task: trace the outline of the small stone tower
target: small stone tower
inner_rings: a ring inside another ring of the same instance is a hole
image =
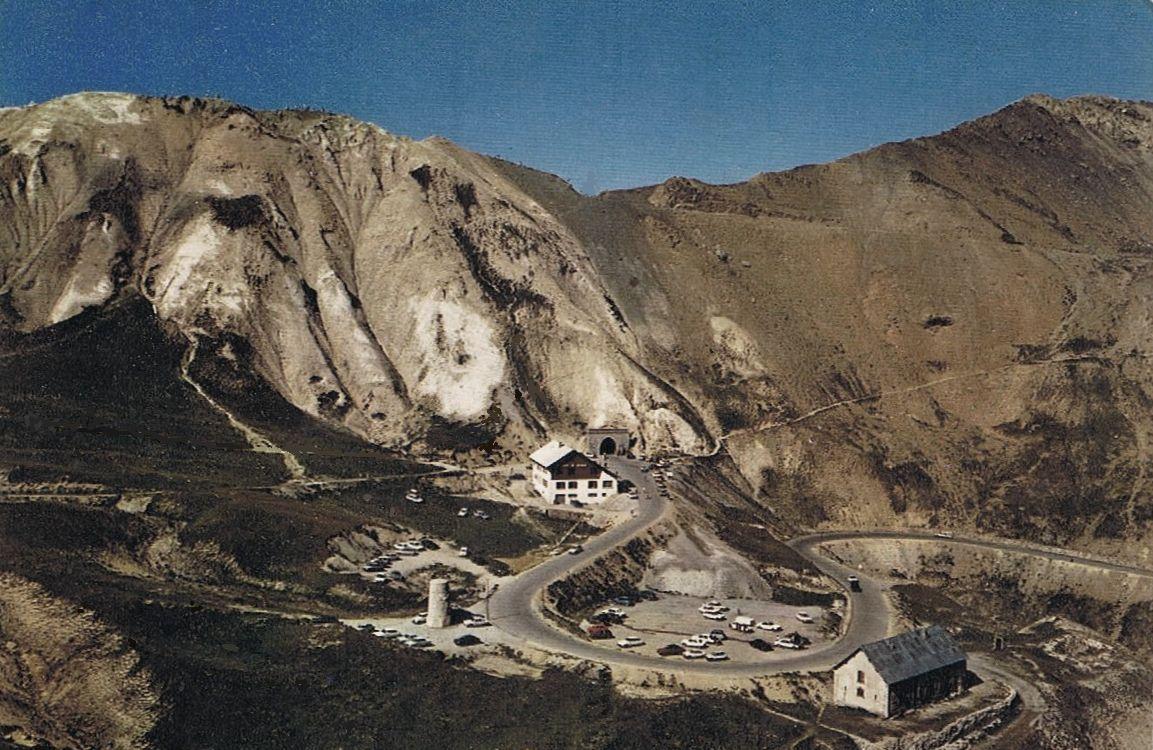
[[[450,624],[448,595],[448,580],[441,578],[432,578],[429,583],[428,608],[427,626],[434,628],[444,628]]]

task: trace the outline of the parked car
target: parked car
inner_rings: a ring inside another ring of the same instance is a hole
[[[466,628],[486,628],[490,625],[492,625],[484,615],[474,615],[463,622]]]
[[[795,616],[798,621],[802,623],[810,624],[814,622],[814,618],[808,613],[803,611],[801,612],[797,612]]]
[[[568,554],[573,555],[577,555],[584,551],[582,545],[576,545],[568,549]]]
[[[681,640],[680,645],[689,649],[700,649],[710,645],[711,641],[709,639],[698,636],[692,636]]]
[[[382,628],[375,631],[374,636],[386,639],[397,639],[400,635],[400,631],[394,628]]]
[[[777,632],[783,630],[782,626],[774,622],[768,621],[764,621],[757,624],[757,629],[772,632]]]
[[[690,648],[686,650],[682,653],[682,658],[690,660],[705,658],[706,653],[702,650]]]
[[[424,625],[427,621],[427,613],[422,612],[412,618],[411,622],[416,625]]]
[[[457,515],[459,517],[467,517],[469,514],[469,508],[465,507],[462,507],[458,510]]]
[[[618,605],[630,607],[635,605],[635,602],[633,598],[629,596],[617,596],[612,599],[613,603]]]
[[[861,590],[860,580],[858,576],[852,575],[847,577],[847,580],[850,591],[855,592],[860,592]]]
[[[644,645],[644,641],[639,637],[631,636],[617,641],[617,646],[621,648],[635,648]]]
[[[686,648],[678,644],[669,644],[659,648],[656,653],[661,656],[675,656],[683,654]]]
[[[765,652],[769,652],[773,650],[773,645],[764,639],[756,638],[748,642],[750,646],[759,651]]]
[[[468,546],[462,546],[457,553],[458,557],[466,558],[469,554],[469,550]]]
[[[782,648],[798,650],[806,648],[811,644],[810,640],[799,634],[794,632],[777,639],[774,643],[775,646]]]
[[[727,617],[724,613],[711,611],[703,614],[704,618],[714,621],[723,621],[727,619]]]
[[[946,531],[935,532],[934,536],[938,538],[946,539],[950,539],[954,538],[954,532]]]
[[[729,658],[726,652],[722,651],[717,651],[706,654],[706,660],[710,662],[716,662],[725,661]]]
[[[639,599],[647,601],[658,601],[658,596],[656,592],[648,589],[639,591],[637,595]]]
[[[604,624],[594,623],[588,627],[587,633],[590,639],[603,640],[613,638],[613,634],[610,628]]]
[[[478,645],[482,643],[481,639],[472,634],[466,634],[459,636],[453,640],[454,644],[461,647],[468,647]]]
[[[725,641],[727,637],[723,630],[719,629],[712,629],[708,635],[710,640],[715,643],[719,643]]]

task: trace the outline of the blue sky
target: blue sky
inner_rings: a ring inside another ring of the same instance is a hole
[[[836,158],[882,142],[936,132],[1036,91],[1064,97],[1087,92],[1153,100],[1153,4],[1150,0],[903,2],[708,2],[510,2],[282,2],[194,0],[187,2],[0,0],[0,105],[22,104],[84,89],[220,96],[262,108],[306,105],[350,114],[415,138],[439,133],[467,147],[560,174],[584,192],[653,183],[677,174],[718,182],[735,181],[760,172]]]

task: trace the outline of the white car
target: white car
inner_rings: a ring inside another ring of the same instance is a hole
[[[778,648],[787,648],[798,649],[802,646],[791,638],[779,638],[772,643]]]
[[[484,615],[474,615],[473,617],[465,621],[465,626],[469,628],[487,627],[492,625]]]
[[[420,504],[424,502],[423,498],[418,495],[410,495],[407,499],[411,502],[416,504]]]
[[[467,507],[463,507],[458,510],[457,515],[459,517],[467,517],[469,514],[469,510]]]
[[[726,661],[729,658],[726,652],[722,651],[717,651],[709,653],[706,657],[706,660],[712,662]]]
[[[724,613],[718,612],[714,612],[710,611],[703,614],[704,618],[714,621],[723,621],[727,619],[727,617]]]
[[[710,640],[699,636],[694,636],[684,639],[680,642],[683,647],[690,649],[700,649],[710,645]]]
[[[463,558],[468,557],[469,553],[469,549],[467,546],[463,546],[458,550],[457,556]]]
[[[693,648],[689,648],[682,653],[682,658],[690,660],[705,658],[706,654],[703,650]]]
[[[400,631],[394,628],[381,628],[383,629],[376,630],[373,635],[377,637],[388,639],[394,639],[400,636]]]
[[[795,616],[798,621],[802,623],[810,624],[814,622],[814,619],[809,613],[801,611],[803,612],[798,612]]]
[[[643,639],[636,637],[627,637],[617,642],[617,646],[621,648],[632,648],[644,645]]]
[[[774,622],[768,621],[758,622],[756,626],[758,629],[771,632],[778,632],[782,630],[782,626]]]
[[[945,539],[950,539],[954,538],[954,533],[947,531],[941,531],[934,534],[935,537]]]
[[[427,613],[420,613],[412,618],[411,622],[416,625],[424,625],[427,621]]]

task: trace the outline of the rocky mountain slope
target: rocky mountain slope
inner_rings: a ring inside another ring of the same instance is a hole
[[[729,456],[754,494],[784,520],[803,526],[947,523],[1118,552],[1122,548],[1148,558],[1153,505],[1146,477],[1153,426],[1149,298],[1153,257],[1153,105],[1096,98],[1029,98],[938,136],[885,146],[835,162],[719,187],[680,177],[654,187],[584,198],[556,177],[465,151],[443,140],[410,141],[348,118],[310,111],[259,112],[219,101],[84,94],[0,112],[0,341],[8,357],[20,357],[36,332],[142,297],[184,353],[183,373],[220,404],[243,410],[251,392],[270,393],[314,417],[382,446],[436,450],[480,445],[520,451],[547,433],[575,437],[585,425],[622,425],[634,430],[645,450]]]

